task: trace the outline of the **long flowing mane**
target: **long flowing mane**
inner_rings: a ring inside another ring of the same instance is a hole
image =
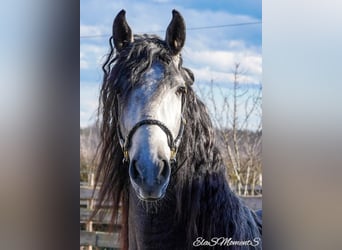
[[[184,225],[185,235],[188,248],[192,249],[192,243],[198,236],[209,239],[214,236],[228,236],[236,240],[243,240],[261,237],[261,223],[255,214],[242,204],[238,197],[231,190],[227,182],[226,168],[223,163],[219,150],[215,145],[213,126],[205,106],[196,95],[191,86],[193,80],[189,76],[184,115],[187,122],[177,156],[180,166],[172,175],[169,187],[173,191],[173,195],[176,202],[175,220]],[[104,74],[100,97],[100,105],[98,110],[101,142],[99,146],[99,162],[96,175],[96,183],[102,182],[99,193],[99,205],[96,209],[95,214],[105,202],[113,203],[112,212],[112,223],[118,223],[122,224],[121,235],[123,249],[128,249],[128,233],[129,189],[130,182],[127,167],[122,163],[123,156],[115,126],[118,122],[118,105],[116,99],[117,94],[127,93],[136,84],[143,73],[150,68],[153,62],[158,61],[167,67],[173,58],[164,41],[157,37],[144,35],[140,36],[135,35],[133,43],[119,53],[115,52],[112,37],[109,42],[111,48],[103,67]],[[188,69],[183,68],[180,54],[178,67],[189,73]],[[256,249],[262,249],[260,244]]]

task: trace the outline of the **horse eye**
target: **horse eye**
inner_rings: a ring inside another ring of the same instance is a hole
[[[177,95],[184,94],[188,91],[187,90],[185,86],[181,86],[180,88],[179,86],[176,92]]]

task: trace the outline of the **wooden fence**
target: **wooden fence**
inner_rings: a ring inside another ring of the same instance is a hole
[[[245,205],[254,210],[258,210],[262,209],[262,196],[260,195],[256,196],[240,196],[240,198],[243,202]]]
[[[106,212],[106,208],[101,209],[101,215],[103,212],[103,216],[100,216],[98,213],[90,222],[89,219],[94,209],[94,207],[97,201],[96,199],[98,194],[97,190],[95,191],[94,200],[92,196],[94,187],[94,174],[89,172],[88,177],[88,182],[84,183],[81,182],[80,189],[80,250],[100,250],[119,249],[118,232],[120,226],[114,226],[113,233],[106,233],[110,220],[110,215]]]
[[[106,208],[101,209],[101,214],[103,211],[103,216],[97,215],[90,222],[89,219],[93,211],[95,205],[97,201],[97,189],[94,195],[94,200],[92,197],[94,186],[94,174],[89,172],[88,177],[88,182],[81,182],[80,189],[80,249],[83,250],[119,250],[118,230],[120,229],[120,225],[115,225],[114,228],[113,233],[106,233],[110,220],[110,215],[107,213],[106,215]],[[249,196],[245,197],[240,197],[245,204],[249,207],[255,210],[261,209],[262,203],[262,196]]]

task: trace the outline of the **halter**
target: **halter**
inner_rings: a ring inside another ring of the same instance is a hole
[[[117,133],[119,140],[120,145],[122,149],[124,157],[122,162],[128,164],[130,160],[128,151],[131,145],[132,138],[134,134],[138,128],[144,125],[156,125],[162,129],[165,133],[167,137],[168,145],[170,149],[170,165],[177,165],[176,157],[177,151],[181,141],[183,134],[186,121],[183,115],[185,99],[185,94],[182,94],[182,107],[181,122],[178,134],[174,140],[172,133],[166,125],[160,121],[153,119],[145,119],[140,121],[134,125],[127,135],[125,140],[121,132],[119,123],[117,123]]]

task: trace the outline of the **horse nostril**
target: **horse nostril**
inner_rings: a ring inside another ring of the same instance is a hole
[[[169,176],[170,172],[170,167],[167,161],[166,160],[162,160],[160,163],[160,172],[159,172],[161,177],[165,178],[165,179]]]
[[[133,160],[131,164],[130,171],[131,177],[136,180],[137,179],[139,178],[140,175],[141,177],[137,162],[136,160]]]

